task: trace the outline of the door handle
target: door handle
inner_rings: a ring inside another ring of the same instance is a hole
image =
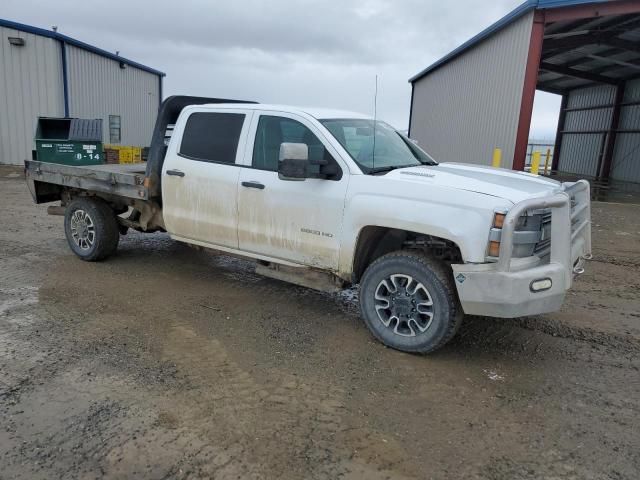
[[[242,184],[241,185],[245,187],[252,188],[260,189],[261,190],[265,188],[265,185],[261,183],[253,181],[244,181],[240,183]]]
[[[179,170],[167,170],[166,173],[167,175],[183,177],[185,176],[185,173]]]

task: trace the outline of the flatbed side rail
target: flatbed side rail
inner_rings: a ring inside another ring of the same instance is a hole
[[[144,185],[144,174],[123,173],[106,170],[101,170],[97,168],[65,165],[28,160],[25,163],[25,173],[32,195],[36,198],[36,182],[48,183],[65,187],[74,188],[142,200],[148,200],[148,190]]]

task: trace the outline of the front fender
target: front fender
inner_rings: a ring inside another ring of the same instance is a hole
[[[487,243],[494,212],[504,201],[494,197],[461,191],[456,194],[456,203],[447,202],[434,199],[425,200],[400,196],[385,196],[369,193],[360,193],[348,198],[345,207],[344,225],[339,270],[342,276],[349,276],[352,271],[358,237],[363,228],[370,226],[376,226],[401,230],[439,237],[454,242],[459,248],[465,262],[485,262]]]

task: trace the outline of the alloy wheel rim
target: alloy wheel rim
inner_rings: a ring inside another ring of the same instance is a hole
[[[93,245],[95,241],[95,227],[93,221],[86,211],[79,209],[74,212],[71,217],[70,224],[71,235],[74,242],[77,246],[83,250],[89,250]]]
[[[378,318],[385,327],[390,329],[397,335],[408,337],[413,337],[427,331],[431,325],[434,316],[433,307],[433,301],[430,293],[424,285],[409,275],[403,274],[393,274],[380,281],[375,291],[375,308]]]

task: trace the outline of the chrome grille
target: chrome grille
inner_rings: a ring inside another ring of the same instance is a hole
[[[534,254],[542,257],[548,254],[550,250],[551,242],[551,222],[552,214],[550,210],[542,215],[541,224],[540,228],[542,236],[541,240],[537,242],[534,248]]]

